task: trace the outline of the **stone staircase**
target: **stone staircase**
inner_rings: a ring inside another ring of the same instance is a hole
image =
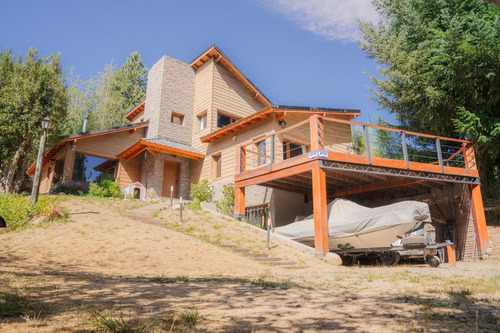
[[[488,234],[490,242],[490,246],[493,250],[488,254],[492,258],[500,258],[500,227],[494,227],[488,226]]]
[[[293,261],[286,261],[281,258],[272,256],[268,253],[254,252],[250,249],[242,248],[232,244],[216,243],[219,247],[238,254],[263,264],[267,264],[285,269],[292,270],[306,269],[310,266],[299,264]],[[153,213],[165,208],[165,203],[159,203],[144,207],[123,212],[122,215],[139,222],[154,225],[168,229],[169,228],[157,219],[153,217]],[[198,239],[195,235],[177,230],[176,231]]]

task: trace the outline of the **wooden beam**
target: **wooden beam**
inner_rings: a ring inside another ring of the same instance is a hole
[[[245,187],[235,187],[235,191],[234,212],[234,217],[237,218],[244,218],[245,216]]]
[[[159,153],[154,150],[147,148],[147,151],[151,153],[152,155],[156,157],[158,154]]]
[[[480,255],[484,255],[489,245],[489,242],[486,222],[482,197],[480,187],[480,185],[472,185],[471,190],[471,207],[473,215],[477,243]]]
[[[144,146],[138,149],[134,152],[133,151],[130,155],[124,154],[123,155],[125,159],[125,160],[129,160],[146,150],[146,147]]]
[[[313,204],[314,216],[314,230],[315,252],[317,256],[323,256],[329,252],[328,227],[327,202],[326,187],[326,182],[325,171],[318,166],[318,167],[312,169]]]
[[[265,166],[263,167],[267,172],[260,175],[252,178],[239,181],[235,180],[235,185],[240,186],[246,186],[264,183],[283,178],[293,175],[303,173],[311,170],[314,166],[318,166],[318,161],[314,160],[309,162],[297,165],[296,166],[276,171],[269,172],[269,167]]]
[[[405,179],[399,179],[391,181],[384,182],[368,185],[364,185],[352,188],[345,189],[337,191],[328,195],[329,198],[334,198],[342,196],[362,193],[388,189],[407,185],[412,184],[416,184],[425,182],[425,180]]]

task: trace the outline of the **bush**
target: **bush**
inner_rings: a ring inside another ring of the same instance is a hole
[[[190,195],[198,205],[202,202],[209,202],[212,200],[213,194],[213,186],[208,180],[204,180],[200,183],[196,184],[191,184],[191,188]]]
[[[7,224],[7,231],[20,231],[27,228],[27,223],[30,217],[36,218],[42,216],[49,220],[53,220],[57,218],[52,207],[57,208],[58,204],[58,200],[45,195],[40,195],[36,204],[35,204],[30,211],[30,198],[25,196],[17,195],[10,195],[0,194],[0,214],[5,220]]]
[[[50,190],[50,193],[56,194],[63,193],[73,195],[79,195],[88,193],[88,189],[84,186],[77,184],[73,183],[69,183],[61,182],[58,184]]]
[[[115,198],[120,197],[120,193],[119,184],[110,180],[104,180],[99,183],[100,184],[94,183],[90,183],[89,194],[90,196],[99,197],[111,197]]]
[[[223,186],[222,195],[223,193],[223,199],[220,200],[216,202],[216,206],[218,211],[223,214],[232,217],[234,212],[234,203],[235,191],[234,184],[228,184]]]

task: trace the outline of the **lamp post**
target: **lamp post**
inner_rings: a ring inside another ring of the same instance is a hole
[[[33,184],[31,196],[31,205],[33,205],[37,202],[38,198],[40,185],[40,181],[42,169],[43,159],[46,146],[47,134],[48,131],[51,127],[52,122],[50,118],[44,117],[41,123],[43,131],[43,135],[41,136],[40,143],[37,160]]]

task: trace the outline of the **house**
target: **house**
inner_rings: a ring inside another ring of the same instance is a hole
[[[328,251],[326,216],[326,202],[337,197],[346,197],[368,205],[380,205],[406,199],[423,200],[429,203],[437,224],[448,233],[442,236],[455,240],[460,259],[474,259],[484,254],[488,246],[478,173],[475,166],[473,147],[466,141],[391,129],[353,122],[361,110],[274,105],[229,59],[215,44],[189,64],[164,56],[149,70],[146,99],[127,113],[128,125],[65,136],[45,153],[40,192],[47,192],[59,181],[86,183],[90,178],[90,171],[100,172],[98,179],[113,179],[123,188],[132,189],[137,196],[153,198],[164,197],[189,197],[190,185],[208,179],[212,182],[219,198],[223,184],[235,183],[235,216],[241,218],[254,208],[267,207],[271,212],[276,225],[289,223],[299,216],[306,216],[315,211],[316,252],[320,255]],[[28,172],[34,173],[35,165]]]

